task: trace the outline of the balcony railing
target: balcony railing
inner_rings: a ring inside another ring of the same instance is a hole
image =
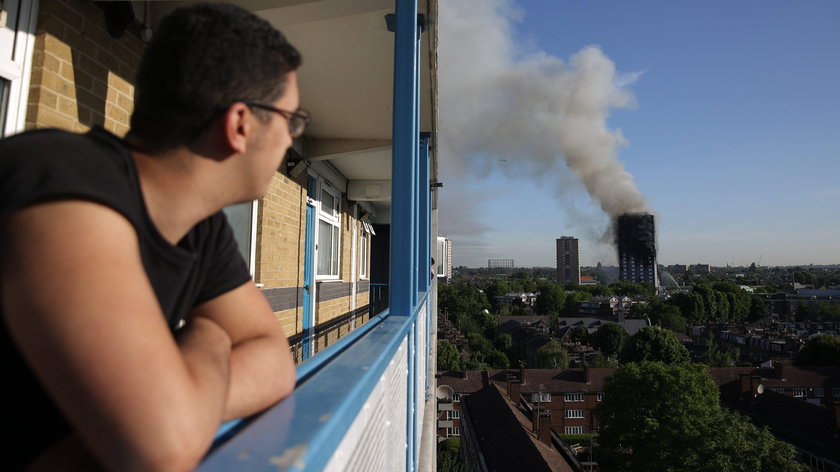
[[[425,415],[427,410],[433,411],[433,395],[427,395],[429,378],[429,332],[432,311],[429,298],[424,293],[412,314],[382,313],[301,365],[297,368],[298,384],[293,395],[257,417],[228,423],[220,430],[216,443],[199,470],[205,471],[256,470],[360,470],[369,471],[416,470],[421,461],[434,461],[435,454],[422,445],[424,421],[434,422],[434,414]],[[434,441],[424,440],[434,448]]]

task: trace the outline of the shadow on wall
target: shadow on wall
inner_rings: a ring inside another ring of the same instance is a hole
[[[30,109],[27,116],[27,127],[57,127],[78,131],[97,125],[102,126],[118,135],[124,135],[128,130],[134,95],[134,77],[145,47],[135,33],[138,28],[130,2],[90,2],[83,0],[46,0],[41,3],[37,32],[36,50],[33,60]]]

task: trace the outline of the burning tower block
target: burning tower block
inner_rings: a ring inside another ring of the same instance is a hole
[[[656,253],[655,224],[653,215],[646,213],[620,215],[617,220],[617,231],[616,235],[618,250],[620,280],[638,283],[647,282],[659,287]]]

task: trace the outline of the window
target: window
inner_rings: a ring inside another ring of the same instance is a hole
[[[458,437],[459,435],[460,437],[460,428],[458,427],[453,427],[452,430],[452,436]]]
[[[368,250],[368,243],[369,239],[367,230],[362,229],[360,233],[359,246],[359,278],[367,278]]]
[[[233,231],[234,235],[239,251],[246,263],[252,275],[254,275],[255,259],[255,252],[257,228],[257,201],[255,201],[237,204],[226,207],[223,211]]]
[[[815,388],[814,391],[814,395],[816,398],[820,398],[824,397],[824,388]]]
[[[447,418],[448,420],[455,419],[460,419],[460,410],[447,410]]]
[[[456,403],[461,401],[461,394],[457,393],[454,393],[453,396],[453,402],[457,402]]]
[[[0,27],[0,137],[7,136],[23,130],[28,98],[30,72],[30,64],[34,47],[34,33],[37,19],[35,1],[3,0],[0,4],[0,11],[4,20]]]
[[[832,397],[836,398],[840,397],[840,387],[833,387],[832,390]]]
[[[793,391],[793,396],[796,398],[806,398],[807,394],[805,388],[794,388]]]
[[[537,393],[533,393],[532,396],[532,402],[537,403],[546,403],[551,402],[551,394],[546,392],[539,392]]]
[[[316,255],[317,259],[317,274],[319,278],[326,278],[339,279],[340,231],[340,208],[341,198],[337,191],[327,184],[323,179],[319,179],[319,188],[317,193],[319,197],[318,206],[318,221]]]
[[[584,393],[568,393],[564,394],[564,401],[567,402],[580,402],[584,401],[583,394]]]
[[[780,394],[784,394],[784,388],[771,388],[771,390],[775,392]]]
[[[603,401],[604,397],[604,392],[598,392],[596,395],[596,400],[599,402]]]
[[[579,434],[583,434],[583,427],[581,426],[566,426],[564,429],[564,434],[569,435]]]
[[[565,418],[584,418],[584,413],[582,409],[567,409],[569,410],[565,410]]]

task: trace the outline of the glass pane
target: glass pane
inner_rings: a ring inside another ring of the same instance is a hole
[[[253,202],[247,202],[227,207],[223,210],[233,230],[240,254],[249,266],[250,270],[250,258],[253,224],[252,220],[253,210]]]
[[[332,247],[333,245],[332,232],[333,226],[328,223],[319,220],[318,249],[318,261],[317,266],[319,275],[331,275],[331,260],[333,251]]]
[[[335,208],[336,204],[336,199],[333,195],[328,192],[322,190],[321,195],[321,204],[322,206],[321,211],[333,218],[336,214]]]
[[[338,275],[339,271],[338,269],[339,257],[338,253],[339,247],[339,226],[332,226],[332,233],[331,262],[331,275]]]
[[[7,79],[0,78],[0,137],[5,137],[6,121],[8,106],[10,83]]]

